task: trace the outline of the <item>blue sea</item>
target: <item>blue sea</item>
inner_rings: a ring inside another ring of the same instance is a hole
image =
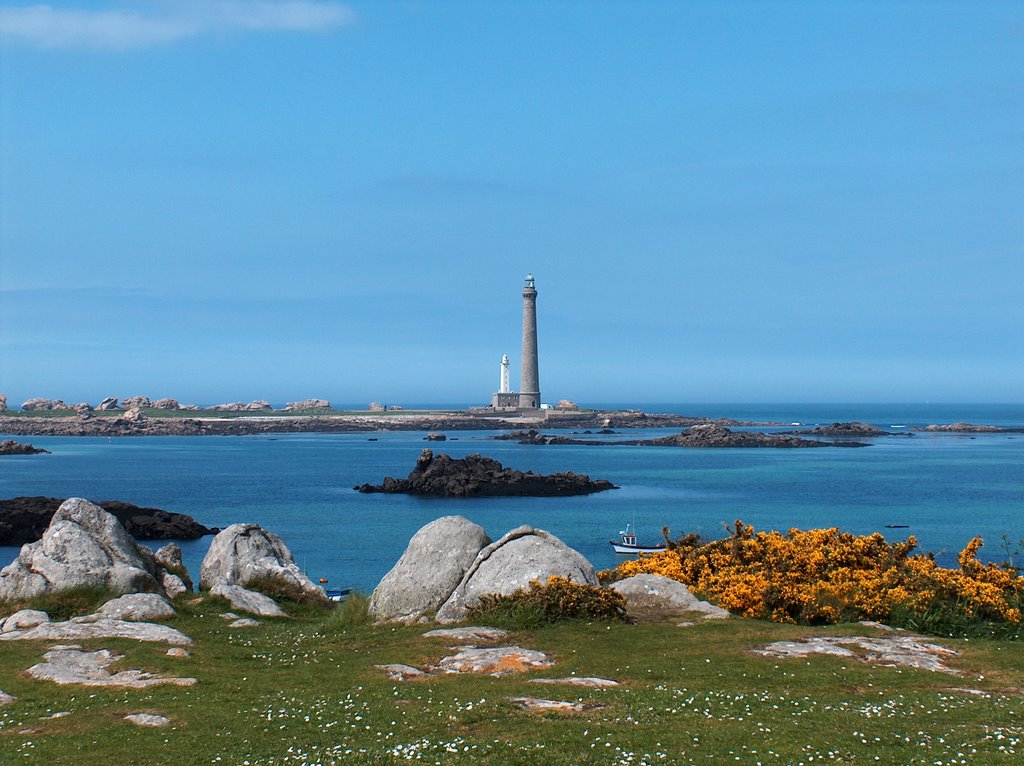
[[[704,449],[559,446],[528,446],[490,439],[498,432],[450,432],[447,443],[426,443],[422,432],[181,437],[21,437],[53,452],[49,455],[5,457],[0,464],[0,497],[39,495],[116,499],[188,514],[210,527],[253,521],[282,536],[311,578],[328,578],[330,586],[370,591],[394,563],[417,528],[442,515],[461,514],[483,526],[494,539],[522,523],[549,530],[588,557],[600,569],[617,563],[609,542],[628,521],[638,529],[641,541],[657,541],[665,525],[676,535],[691,532],[719,538],[737,518],[762,530],[836,526],[858,534],[879,531],[892,541],[913,535],[945,564],[955,564],[955,555],[975,534],[985,537],[984,557],[1005,559],[1003,538],[1018,544],[1024,537],[1024,434],[919,434],[873,439],[871,447],[858,449]],[[457,456],[480,452],[518,469],[545,473],[571,470],[614,482],[622,488],[585,497],[551,498],[426,499],[397,495],[361,495],[352,486],[407,474],[426,446]],[[1015,427],[1024,426],[1024,405],[684,404],[641,406],[648,411],[812,425],[859,419],[898,435],[915,426],[960,421]],[[211,538],[181,543],[194,578]],[[678,429],[653,429],[624,433],[624,439],[665,435]],[[14,560],[17,548],[0,548],[0,565]]]

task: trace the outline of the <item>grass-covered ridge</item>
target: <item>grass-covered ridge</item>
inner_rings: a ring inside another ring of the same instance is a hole
[[[18,699],[0,710],[0,763],[103,766],[111,764],[388,764],[413,760],[446,764],[774,764],[861,763],[940,764],[959,763],[1016,764],[1024,728],[1024,659],[1018,645],[999,641],[944,641],[961,654],[951,662],[963,675],[875,667],[835,656],[785,661],[752,655],[750,650],[775,640],[822,634],[874,633],[864,626],[807,627],[750,620],[711,621],[682,629],[673,623],[634,625],[616,621],[571,621],[546,624],[513,634],[512,642],[549,653],[556,667],[505,678],[441,675],[405,684],[392,681],[372,665],[398,662],[424,667],[451,652],[443,639],[422,638],[429,626],[373,626],[367,619],[363,598],[333,611],[297,606],[292,619],[262,620],[258,627],[232,629],[220,615],[230,609],[222,599],[186,595],[177,600],[178,616],[168,622],[196,640],[188,659],[166,657],[166,646],[113,640],[85,642],[88,649],[108,648],[126,655],[119,666],[199,679],[194,688],[160,687],[142,691],[60,686],[27,678],[20,671],[39,661],[48,645],[29,642],[0,642],[0,688]],[[515,695],[586,701],[607,705],[580,715],[525,713],[507,700]],[[623,683],[616,689],[594,690],[534,685],[527,678],[574,675],[611,678]],[[155,712],[173,720],[170,729],[136,729],[121,718],[132,712]]]

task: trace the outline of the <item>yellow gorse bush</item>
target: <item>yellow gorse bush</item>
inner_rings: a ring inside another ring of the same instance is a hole
[[[1011,567],[983,563],[976,557],[983,540],[973,538],[959,555],[959,569],[940,568],[929,555],[911,555],[917,544],[916,539],[890,544],[878,533],[860,537],[834,528],[824,529],[759,532],[737,520],[730,538],[705,544],[690,536],[662,551],[624,562],[603,577],[614,580],[642,573],[660,574],[687,584],[700,597],[709,599],[739,615],[782,622],[825,623],[868,619],[886,622],[896,615],[924,616],[951,609],[966,619],[1020,625],[1024,593],[1024,579]]]

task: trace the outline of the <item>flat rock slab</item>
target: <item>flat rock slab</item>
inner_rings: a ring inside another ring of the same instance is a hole
[[[566,677],[562,678],[540,678],[530,679],[528,682],[533,683],[555,685],[564,685],[588,688],[611,688],[619,686],[619,682],[609,679],[605,679],[597,677]]]
[[[77,617],[65,622],[43,623],[29,629],[0,633],[0,641],[15,640],[45,640],[72,641],[99,638],[121,638],[183,646],[187,646],[193,643],[192,639],[175,629],[165,625],[141,622],[134,622],[105,618],[99,618],[96,614],[83,617]]]
[[[100,607],[98,614],[106,618],[131,621],[143,621],[165,619],[172,617],[176,614],[169,601],[160,595],[149,593],[136,593],[126,595],[110,600]]]
[[[228,628],[241,628],[257,626],[261,624],[259,621],[251,618],[240,618],[233,621],[228,624]]]
[[[374,665],[375,668],[382,670],[387,674],[390,679],[397,681],[407,681],[428,676],[429,674],[424,671],[408,665],[395,663],[396,664],[390,664]]]
[[[124,716],[124,720],[137,726],[157,728],[169,726],[171,722],[168,718],[160,715],[141,713],[129,714]]]
[[[178,647],[173,647],[168,649],[166,653],[167,656],[178,658],[186,658],[190,657],[189,652],[182,648]]]
[[[54,647],[44,655],[44,662],[31,667],[25,672],[32,678],[51,681],[61,685],[76,684],[91,686],[134,688],[146,688],[157,685],[170,684],[181,686],[192,686],[198,682],[193,678],[162,677],[140,670],[126,670],[113,673],[107,667],[123,658],[105,649],[89,653],[74,645]]]
[[[0,707],[14,702],[16,698],[0,690]]]
[[[0,631],[5,633],[20,630],[32,628],[43,623],[48,623],[50,619],[46,612],[28,609],[24,609],[14,613],[0,623]]]
[[[221,583],[214,586],[210,591],[211,595],[221,596],[227,599],[233,608],[255,615],[267,617],[287,617],[286,613],[268,596],[236,585]]]
[[[456,642],[479,643],[503,640],[508,636],[508,631],[503,629],[486,627],[459,627],[461,628],[439,629],[432,630],[422,634],[428,638],[444,638]]]
[[[527,697],[508,697],[508,701],[526,710],[533,712],[549,712],[582,713],[606,707],[606,704],[574,701],[551,700]]]
[[[644,573],[615,582],[610,587],[623,595],[627,603],[627,609],[631,612],[649,610],[663,611],[667,614],[679,614],[693,612],[699,613],[706,619],[727,619],[731,614],[723,608],[701,600],[694,596],[685,584],[657,574]]]
[[[850,658],[885,667],[908,667],[942,672],[959,675],[959,671],[944,664],[947,658],[959,655],[956,651],[931,643],[926,643],[912,636],[870,637],[856,637],[817,637],[794,641],[775,642],[759,649],[755,649],[753,653],[780,658],[796,658],[819,654]]]
[[[437,670],[449,673],[473,673],[503,676],[527,671],[535,668],[550,667],[555,663],[543,652],[515,646],[480,648],[472,647],[464,649],[456,654],[444,657],[438,662]]]

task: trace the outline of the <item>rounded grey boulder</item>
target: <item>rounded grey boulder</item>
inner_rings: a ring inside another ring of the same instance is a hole
[[[79,586],[102,587],[117,593],[160,592],[155,562],[150,551],[137,545],[114,516],[86,500],[79,498],[70,498],[60,505],[40,540],[23,546],[16,560],[0,571],[0,601],[29,598],[51,591],[64,590]]]
[[[412,538],[400,559],[382,580],[372,594],[369,607],[370,614],[378,621],[413,622],[436,611],[451,595],[481,550],[491,542],[483,528],[461,516],[447,516],[438,519],[421,528]]]
[[[551,533],[528,526],[522,526],[506,534],[498,541],[482,549],[452,594],[437,612],[436,619],[440,622],[456,622],[467,618],[470,609],[478,604],[481,596],[488,594],[508,594],[527,587],[533,579],[545,583],[552,576],[568,578],[580,584],[599,585],[595,569],[586,558]]]
[[[726,619],[731,614],[723,608],[701,600],[692,594],[685,584],[664,576],[650,573],[643,573],[612,583],[610,587],[624,596],[627,603],[627,609],[646,608],[656,608],[663,611],[676,612],[698,612],[710,619]]]
[[[100,616],[112,619],[134,621],[144,621],[164,619],[175,616],[175,611],[168,601],[160,595],[149,593],[136,593],[125,595],[109,601],[102,605],[98,611]]]
[[[315,601],[326,602],[327,598],[324,589],[314,584],[295,563],[292,554],[281,538],[256,524],[232,524],[216,535],[202,563],[200,571],[200,588],[210,589],[219,584],[244,586],[251,581],[265,579],[279,582],[285,587]]]

